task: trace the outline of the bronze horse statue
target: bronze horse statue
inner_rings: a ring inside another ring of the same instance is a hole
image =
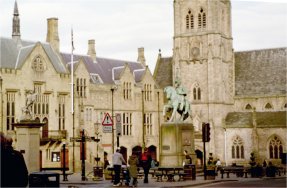
[[[191,117],[191,112],[190,103],[186,100],[184,99],[183,101],[182,97],[184,97],[184,96],[177,94],[176,90],[175,88],[171,86],[168,86],[164,88],[164,93],[165,93],[168,100],[168,102],[163,108],[163,114],[165,117],[167,110],[172,110],[172,114],[170,120],[169,118],[169,122],[173,122],[175,119],[175,115],[177,111],[180,115],[180,119],[179,117],[178,121],[183,121],[189,117],[190,115]],[[183,107],[181,110],[180,106],[182,105]],[[181,104],[182,102],[183,104]]]

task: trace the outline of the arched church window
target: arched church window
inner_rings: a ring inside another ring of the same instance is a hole
[[[269,103],[268,102],[265,106],[265,109],[272,109],[272,105]]]
[[[270,140],[269,145],[269,155],[270,159],[279,159],[281,155],[283,152],[283,148],[281,140],[276,136],[275,136]]]
[[[189,29],[189,22],[190,24],[189,19],[189,15],[187,15],[186,18],[186,29]]]
[[[203,9],[202,7],[200,10],[200,13],[198,15],[198,28],[206,28],[207,23],[206,14]]]
[[[198,14],[198,27],[201,28],[202,27],[201,22],[202,24],[201,14]]]
[[[247,104],[245,108],[247,110],[252,110],[252,106],[249,104]]]
[[[239,136],[236,136],[234,140],[233,139],[232,148],[232,158],[235,159],[244,159],[244,146],[242,140]]]
[[[203,13],[203,25],[202,23],[204,29],[205,27],[206,29],[206,15],[207,14]]]
[[[194,88],[193,89],[193,99],[196,100],[201,100],[201,90],[198,84],[195,84]]]
[[[194,28],[194,24],[193,15],[191,14],[191,10],[189,10],[187,15],[186,16],[186,29],[193,29]]]

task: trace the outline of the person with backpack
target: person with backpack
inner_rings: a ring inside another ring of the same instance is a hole
[[[151,163],[152,159],[150,153],[148,151],[148,147],[147,149],[145,146],[144,151],[141,155],[141,165],[144,171],[144,183],[148,183],[148,177],[149,171],[151,167]]]

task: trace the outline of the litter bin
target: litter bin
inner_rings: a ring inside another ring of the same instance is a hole
[[[52,172],[48,172],[43,171],[39,172],[34,172],[29,175],[29,187],[59,187],[59,173]]]
[[[184,165],[184,173],[185,173],[189,174],[184,178],[187,179],[196,180],[196,170],[195,165],[191,164],[187,164],[189,165]]]
[[[101,178],[99,179],[103,178],[103,168],[101,167],[94,167],[93,169],[94,173],[94,177],[97,178]]]

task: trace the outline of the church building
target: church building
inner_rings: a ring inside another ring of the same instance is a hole
[[[272,161],[276,164],[281,163],[281,158],[286,157],[286,130],[286,112],[287,108],[286,87],[287,48],[266,49],[236,52],[235,53],[233,47],[231,5],[231,0],[174,0],[174,24],[173,57],[162,57],[159,53],[154,75],[155,80],[161,88],[174,84],[175,79],[180,79],[181,83],[188,91],[187,98],[191,103],[192,117],[189,121],[193,123],[195,131],[195,151],[198,158],[198,163],[201,163],[203,147],[202,140],[202,123],[209,123],[211,128],[210,142],[207,143],[207,150],[214,159],[219,159],[225,164],[229,165],[233,163],[240,164],[248,164],[251,152],[255,154],[257,161],[261,163],[264,159]]]

